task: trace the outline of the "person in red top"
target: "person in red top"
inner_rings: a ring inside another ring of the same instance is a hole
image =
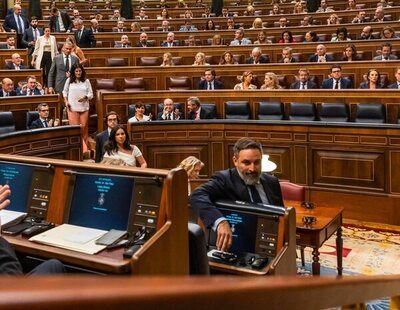
[[[282,34],[281,39],[277,42],[280,43],[296,43],[295,39],[294,39],[292,34],[291,31],[285,30]]]

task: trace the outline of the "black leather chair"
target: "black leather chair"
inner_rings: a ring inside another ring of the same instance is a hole
[[[128,62],[129,61],[125,58],[116,57],[106,58],[106,66],[109,67],[114,67],[127,66]]]
[[[246,120],[250,119],[250,113],[249,102],[247,101],[228,101],[226,102],[225,103],[225,119],[239,119]]]
[[[284,118],[284,114],[283,103],[281,102],[277,102],[273,101],[269,102],[265,101],[261,101],[260,103],[259,101],[258,113],[257,118],[260,120],[281,120]]]
[[[319,115],[321,121],[330,122],[347,122],[349,119],[349,115],[347,105],[344,103],[322,103],[320,107],[320,111]]]
[[[167,79],[167,89],[172,90],[190,90],[191,88],[191,81],[189,77],[185,76],[175,76]]]
[[[8,133],[10,132],[14,132],[16,129],[14,121],[12,112],[0,112],[0,134]]]
[[[199,225],[192,223],[188,223],[189,239],[189,259],[190,275],[209,275],[210,273],[208,261],[206,243],[203,231]]]
[[[34,121],[39,118],[39,113],[36,111],[27,111],[26,116],[26,129],[30,129],[30,127],[33,121]]]
[[[135,114],[135,104],[130,104],[128,107],[128,119],[134,116]],[[152,105],[150,104],[145,104],[145,110],[144,114],[146,115],[150,115],[148,114],[152,113]]]
[[[362,123],[385,123],[386,119],[385,112],[385,107],[383,104],[377,103],[358,103],[357,106],[355,122]]]
[[[213,119],[215,119],[217,118],[217,114],[216,107],[215,103],[201,103],[201,109],[203,109],[210,112],[212,116]]]
[[[138,77],[134,78],[124,78],[124,90],[127,91],[144,91],[145,89],[145,83],[143,77]]]
[[[174,103],[174,109],[179,109],[179,110],[182,114],[183,117],[184,115],[183,116],[184,110],[184,103]],[[160,112],[162,112],[164,107],[163,103],[159,103],[157,106],[157,115]],[[185,118],[184,116],[183,118]]]
[[[315,119],[315,107],[313,103],[299,102],[291,102],[290,105],[289,116],[289,120],[300,121],[314,121]]]

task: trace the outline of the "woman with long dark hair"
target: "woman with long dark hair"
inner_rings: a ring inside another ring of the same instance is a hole
[[[89,79],[86,78],[85,70],[81,64],[76,64],[71,67],[70,76],[67,80],[64,87],[63,94],[65,105],[67,109],[69,124],[74,125],[79,125],[83,127],[82,142],[83,140],[83,148],[84,155],[88,150],[88,130],[89,108],[89,102],[93,97],[93,91]]]
[[[104,158],[108,163],[110,159],[122,160],[127,166],[131,166],[136,167],[136,160],[142,169],[147,167],[147,163],[138,147],[130,143],[129,135],[125,127],[121,125],[116,125],[111,131],[108,141],[105,143],[104,148],[105,151]]]

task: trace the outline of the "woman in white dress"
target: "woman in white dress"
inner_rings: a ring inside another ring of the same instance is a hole
[[[47,88],[48,76],[52,62],[54,58],[58,53],[57,48],[56,38],[50,34],[50,28],[45,26],[44,31],[44,35],[37,38],[35,44],[35,48],[32,57],[31,65],[36,69],[43,69],[43,86]]]
[[[104,148],[105,152],[104,156],[105,162],[110,162],[109,160],[110,158],[123,160],[127,166],[131,166],[136,167],[136,160],[141,168],[147,168],[147,163],[138,147],[130,144],[129,136],[127,130],[121,125],[116,125],[111,131],[108,141],[105,143]]]
[[[63,92],[64,101],[67,108],[68,118],[70,125],[81,125],[83,128],[83,134],[82,138],[83,144],[83,149],[84,155],[88,150],[88,130],[89,108],[89,102],[93,97],[93,91],[89,79],[86,79],[86,74],[82,64],[76,64],[71,67],[70,75],[65,84]]]

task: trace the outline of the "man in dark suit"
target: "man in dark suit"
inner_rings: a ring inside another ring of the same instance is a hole
[[[268,55],[262,55],[262,51],[260,47],[254,47],[249,58],[246,59],[246,64],[256,64],[269,63],[270,61]]]
[[[4,29],[8,32],[13,32],[17,34],[17,44],[16,44],[18,48],[22,48],[22,39],[24,32],[29,26],[29,24],[27,18],[21,14],[22,9],[20,5],[16,4],[15,6],[14,4],[14,13],[6,16],[3,25]]]
[[[216,77],[216,73],[214,69],[206,69],[204,75],[204,79],[201,80],[198,85],[198,89],[205,90],[223,89],[223,83],[215,78]]]
[[[38,27],[38,21],[36,17],[32,15],[31,19],[30,26],[24,33],[22,39],[22,44],[24,48],[28,48],[28,53],[29,63],[31,63],[32,53],[33,55],[36,39],[43,35],[43,29]]]
[[[12,15],[14,12],[14,8],[9,8],[7,11],[6,15]],[[28,15],[26,9],[22,8],[21,13],[21,15],[27,17]],[[14,5],[20,5],[21,7],[21,2],[23,1],[19,0],[15,0],[14,3]]]
[[[346,78],[342,78],[342,69],[340,65],[336,64],[335,64],[331,66],[331,75],[330,73],[331,78],[327,79],[324,80],[321,86],[322,89],[349,89],[353,88],[352,81]]]
[[[299,70],[298,81],[293,83],[290,85],[290,89],[315,89],[318,87],[317,86],[314,82],[310,81],[309,80],[309,70],[305,68],[300,68]]]
[[[91,29],[85,28],[83,24],[83,20],[79,19],[75,19],[73,23],[75,30],[76,28],[75,34],[74,34],[77,45],[82,48],[92,48],[96,46],[96,40]]]
[[[21,88],[17,88],[17,92],[18,96],[27,96],[40,95],[44,95],[44,91],[42,87],[37,81],[35,76],[29,76],[28,75],[26,84]]]
[[[5,44],[3,43],[0,44],[0,49],[16,49],[15,40],[15,39],[13,35],[9,35],[7,36],[6,37],[6,42]]]
[[[45,103],[40,103],[37,108],[37,110],[39,114],[39,118],[33,121],[30,126],[29,128],[32,129],[45,128],[50,127],[54,127],[59,126],[60,122],[58,118],[54,119],[49,119],[49,106]]]
[[[131,47],[131,42],[130,44],[129,39],[127,35],[122,35],[121,38],[120,42],[115,42],[115,43],[114,47],[117,48],[127,48]]]
[[[174,34],[173,32],[169,32],[167,35],[166,41],[161,43],[161,46],[164,47],[170,47],[179,45],[174,40]]]
[[[387,16],[385,16],[385,13],[383,8],[382,7],[378,7],[377,9],[376,7],[374,18],[370,21],[373,22],[377,22],[392,21],[390,20],[392,19]]]
[[[107,129],[96,135],[96,143],[95,158],[95,162],[98,163],[102,161],[104,153],[104,145],[106,141],[108,141],[111,130],[119,123],[119,117],[117,113],[113,111],[110,111],[105,117],[107,125]]]
[[[62,93],[64,86],[66,81],[69,76],[69,72],[74,64],[79,64],[79,59],[75,56],[71,54],[72,48],[72,44],[66,41],[62,49],[62,53],[54,57],[49,73],[48,79],[49,93]]]
[[[104,29],[101,27],[99,27],[99,24],[97,19],[91,19],[91,29],[94,34],[100,32],[104,32]]]
[[[193,120],[207,119],[211,119],[215,118],[210,111],[206,110],[201,107],[201,103],[198,97],[189,97],[187,100],[187,108],[189,112],[188,114],[188,118],[186,119]]]
[[[263,152],[261,144],[249,138],[241,138],[235,144],[233,148],[233,161],[235,168],[224,170],[216,173],[210,180],[210,181],[199,187],[191,194],[190,199],[191,207],[198,211],[200,217],[207,228],[212,228],[217,231],[217,249],[223,251],[228,251],[232,242],[232,232],[229,224],[222,214],[215,206],[215,202],[220,199],[235,201],[241,201],[255,203],[262,203],[280,206],[283,206],[283,200],[278,179],[272,176],[262,173],[261,168],[262,156]]]
[[[14,250],[12,247],[4,238],[0,237],[0,275],[15,275],[19,276],[23,275],[23,267],[18,259]],[[59,260],[51,259],[41,264],[34,269],[28,274],[33,275],[42,275],[60,273],[66,272],[64,266]],[[6,185],[0,185],[0,210],[6,208],[10,204],[10,200],[8,198],[11,194],[10,186]]]
[[[144,32],[142,32],[139,37],[139,41],[136,45],[136,47],[149,47],[154,46],[148,42],[148,35]]]
[[[5,69],[12,70],[17,70],[28,69],[28,67],[22,65],[22,59],[20,55],[18,53],[14,53],[11,57],[11,62],[8,61],[5,66]]]
[[[395,76],[396,78],[396,82],[392,84],[389,85],[388,88],[393,89],[400,89],[400,68],[399,66],[396,70]]]
[[[168,98],[164,100],[163,105],[163,111],[159,112],[157,116],[157,120],[167,120],[165,121],[172,120],[179,120],[184,119],[184,117],[178,108],[176,108],[175,109],[173,100],[169,98]]]
[[[392,44],[389,42],[383,42],[385,43],[381,44],[381,54],[377,56],[374,57],[373,60],[378,61],[397,60],[398,58],[397,56],[392,54]]]
[[[13,96],[17,96],[17,94],[15,90],[14,89],[14,84],[12,80],[8,78],[4,78],[2,81],[2,83],[0,93],[0,97],[6,97]]]
[[[293,63],[298,62],[297,59],[293,58],[292,53],[292,48],[290,47],[284,47],[282,50],[282,58],[277,62],[280,63]]]
[[[72,27],[73,25],[72,21],[70,17],[67,13],[59,11],[58,8],[55,7],[51,9],[51,15],[49,25],[51,32],[67,32],[67,33],[71,32]]]
[[[334,61],[334,59],[332,55],[326,54],[326,47],[322,44],[318,44],[316,48],[316,52],[314,55],[310,56],[308,62],[327,62]]]

